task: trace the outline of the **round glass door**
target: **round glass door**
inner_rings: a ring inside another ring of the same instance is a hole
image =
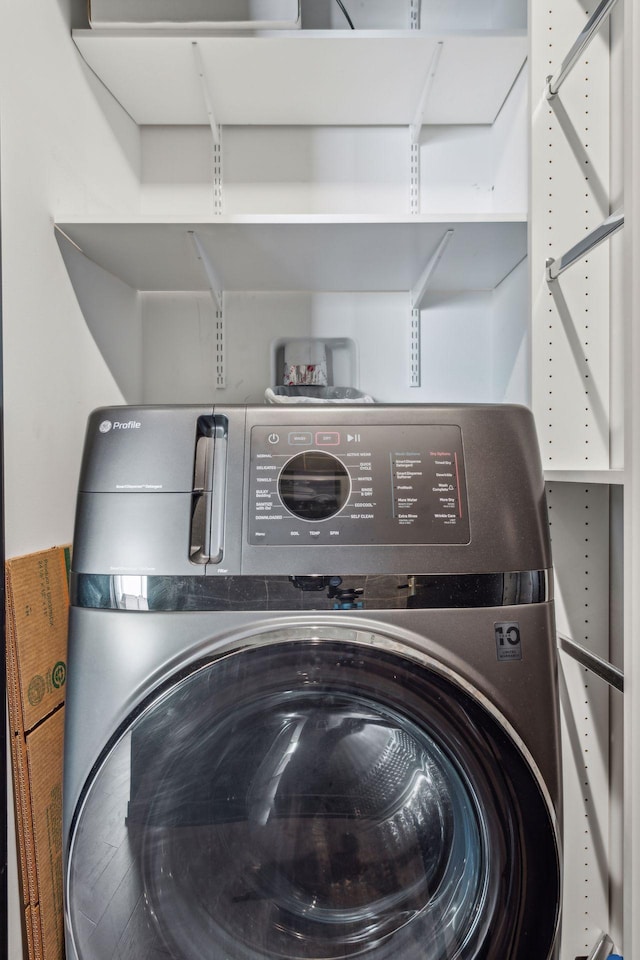
[[[79,960],[105,960],[130,956],[140,960],[284,960],[365,957],[371,960],[547,959],[556,928],[559,892],[557,846],[549,811],[531,769],[501,725],[469,694],[435,670],[377,648],[327,641],[301,640],[247,649],[199,666],[148,703],[97,766],[76,813],[69,853],[67,908]]]

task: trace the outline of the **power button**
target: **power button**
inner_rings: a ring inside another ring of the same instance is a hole
[[[279,442],[280,438],[278,434],[276,433],[270,433],[268,437],[268,442],[271,444],[276,444]]]

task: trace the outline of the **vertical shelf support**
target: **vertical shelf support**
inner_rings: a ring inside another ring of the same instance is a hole
[[[415,30],[420,30],[420,14],[421,0],[411,0],[410,7],[410,29]]]
[[[410,372],[409,387],[421,387],[421,319],[420,310],[415,308],[411,310],[410,327]]]
[[[213,264],[197,233],[189,230],[189,235],[193,244],[197,259],[202,263],[203,268],[215,306],[215,352],[216,388],[224,388],[226,384],[225,357],[225,321],[223,305],[223,296],[222,285],[217,275]]]
[[[418,215],[420,211],[420,150],[418,141],[414,140],[412,127],[409,128],[410,137],[410,182],[409,186],[410,190],[409,198],[411,215]],[[420,29],[420,18],[421,0],[411,0],[410,7],[410,30],[414,31]]]
[[[216,381],[216,388],[221,389],[226,388],[225,353],[225,316],[221,305],[216,310],[215,333],[216,338],[215,349]]]
[[[223,212],[223,182],[222,159],[222,146],[221,141],[213,144],[213,185],[214,215],[221,215]]]
[[[445,232],[432,256],[429,260],[418,282],[411,292],[410,346],[410,387],[421,387],[421,308],[430,282],[439,264],[454,233],[454,229],[450,229]]]
[[[410,191],[409,198],[411,215],[418,215],[420,211],[420,149],[418,144],[410,141]]]

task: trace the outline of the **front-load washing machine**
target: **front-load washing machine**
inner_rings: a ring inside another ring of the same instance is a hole
[[[117,407],[98,410],[89,419],[78,496],[73,562],[64,782],[65,910],[68,960],[524,960],[556,958],[560,910],[559,763],[557,688],[549,545],[543,481],[531,414],[516,406],[341,406]]]

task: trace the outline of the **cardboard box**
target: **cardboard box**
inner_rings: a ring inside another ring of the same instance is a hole
[[[179,27],[221,29],[292,29],[300,27],[301,21],[300,0],[89,0],[88,11],[89,22],[92,27]]]
[[[51,960],[64,957],[63,886],[62,861],[62,786],[64,711],[60,709],[27,736],[27,754],[31,800],[31,820],[34,843],[38,905],[39,910],[43,960]]]
[[[6,566],[7,621],[9,664],[9,691],[13,733],[28,732],[64,702],[69,598],[68,589],[69,548],[58,547],[48,550],[8,560]]]
[[[61,960],[64,956],[62,890],[62,779],[64,706],[69,598],[68,587],[69,547],[56,548],[9,560],[6,564],[7,679],[11,750],[20,872],[27,947],[30,960]]]

